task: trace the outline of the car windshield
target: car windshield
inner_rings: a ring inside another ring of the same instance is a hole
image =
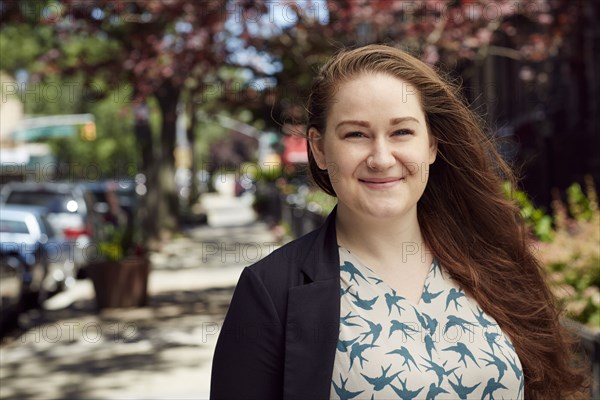
[[[60,213],[73,212],[77,211],[78,206],[73,197],[67,194],[45,191],[12,191],[5,202],[8,204],[33,205],[46,207],[50,213]]]
[[[12,220],[0,219],[0,232],[4,233],[8,233],[27,234],[29,233],[26,223],[23,221]]]

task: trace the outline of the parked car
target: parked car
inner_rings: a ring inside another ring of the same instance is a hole
[[[18,254],[5,254],[0,251],[0,336],[10,330],[16,323],[18,315],[22,310],[23,300],[22,300],[24,276],[26,267],[24,262]]]
[[[52,228],[63,237],[62,252],[67,255],[62,269],[65,274],[63,285],[68,287],[73,285],[80,269],[98,256],[97,249],[97,243],[102,240],[101,233],[102,221],[99,214],[94,210],[95,199],[92,193],[81,184],[69,183],[12,182],[5,185],[0,192],[0,202],[9,205],[32,205],[44,207],[47,211],[47,220]]]
[[[63,250],[63,236],[54,231],[45,217],[46,209],[41,207],[8,205],[4,204],[0,206],[0,259],[2,279],[0,281],[2,297],[2,309],[9,321],[21,311],[38,306],[46,299],[49,294],[59,289],[65,278],[65,272],[62,268],[65,264],[66,254]]]

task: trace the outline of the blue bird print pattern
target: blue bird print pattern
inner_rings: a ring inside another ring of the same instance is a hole
[[[340,316],[339,335],[331,384],[330,399],[416,399],[434,400],[465,399],[524,399],[524,379],[521,363],[509,338],[504,334],[495,320],[481,309],[475,300],[461,289],[435,259],[426,278],[420,300],[416,304],[402,296],[344,247],[339,247],[340,263]]]

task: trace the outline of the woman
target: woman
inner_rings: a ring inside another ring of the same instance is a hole
[[[323,227],[283,247],[242,272],[219,337],[213,363],[211,399],[240,399],[415,398],[424,399],[491,398],[561,399],[578,394],[584,378],[572,368],[569,337],[558,321],[559,313],[529,246],[518,208],[502,194],[502,180],[514,181],[513,175],[482,130],[476,117],[463,105],[454,88],[423,63],[393,47],[372,45],[340,53],[320,69],[308,101],[309,170],[316,184],[339,201]]]

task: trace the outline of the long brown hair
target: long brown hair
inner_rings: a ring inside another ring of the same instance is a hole
[[[516,176],[497,151],[493,142],[484,131],[482,122],[465,104],[459,94],[459,87],[443,78],[433,69],[412,56],[398,49],[382,45],[370,45],[352,50],[341,51],[321,68],[314,82],[308,104],[307,141],[309,128],[314,127],[324,135],[327,115],[336,90],[342,84],[364,73],[383,73],[399,78],[415,87],[420,98],[429,131],[438,141],[438,160],[429,168],[429,181],[417,207],[418,221],[427,245],[452,277],[475,299],[485,312],[492,316],[512,341],[523,367],[526,399],[582,398],[585,379],[582,368],[575,366],[574,347],[576,341],[560,322],[560,310],[545,281],[543,270],[533,253],[519,208],[503,194],[503,180],[516,187]],[[326,171],[319,168],[308,145],[309,170],[315,183],[328,194],[336,196]]]

